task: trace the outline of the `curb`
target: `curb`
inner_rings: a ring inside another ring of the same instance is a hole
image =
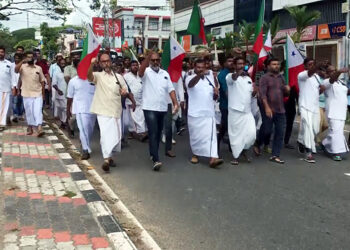
[[[62,159],[61,154],[59,154],[64,163],[69,171],[76,171],[77,175],[85,176],[83,180],[76,181],[76,185],[80,188],[87,188],[85,192],[91,192],[92,197],[100,197],[90,203],[87,198],[88,205],[92,213],[97,216],[97,221],[105,231],[109,239],[116,249],[128,250],[131,249],[137,249],[110,210],[107,205],[93,187],[74,160],[69,153],[65,153]],[[87,170],[87,172],[92,179],[94,184],[102,188],[107,198],[114,202],[109,205],[122,213],[133,225],[133,227],[137,229],[139,233],[137,241],[141,243],[143,249],[161,250],[161,249],[155,241],[136,218],[129,210],[114,192],[97,172],[97,171],[91,168],[91,164],[86,160],[82,160],[81,163]],[[80,154],[78,150],[72,142],[56,124],[52,122],[47,122],[47,126],[52,128],[60,133],[59,135],[64,139],[70,149]],[[52,142],[58,140],[58,136],[48,136],[47,138]]]

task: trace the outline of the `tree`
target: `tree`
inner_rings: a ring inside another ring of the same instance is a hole
[[[0,45],[4,46],[7,52],[11,52],[13,51],[13,47],[15,43],[15,40],[11,33],[10,33],[8,28],[4,27],[0,22]]]
[[[25,50],[32,50],[38,46],[38,41],[31,39],[25,39],[27,40],[23,40],[17,43],[14,47],[21,46],[23,46]]]
[[[255,24],[251,23],[247,23],[244,19],[239,25],[239,30],[240,38],[245,45],[246,46],[246,50],[248,53],[249,42],[252,41],[252,38],[255,32]]]
[[[49,57],[51,57],[58,52],[58,48],[59,48],[57,44],[57,40],[59,37],[59,31],[55,28],[50,28],[46,22],[45,22],[40,25],[40,31],[43,38],[43,45],[42,54],[44,54],[48,56]]]
[[[30,39],[34,40],[35,38],[35,28],[29,28],[25,29],[20,29],[12,32],[12,36],[15,38],[16,42],[18,42],[24,40]]]
[[[299,7],[297,6],[288,6],[284,8],[288,11],[290,15],[294,20],[296,24],[296,33],[293,34],[291,38],[294,42],[298,43],[301,41],[301,37],[305,31],[305,29],[315,21],[321,17],[321,12],[317,11],[318,10],[308,11],[305,9],[308,7],[304,6]]]
[[[0,20],[10,20],[11,16],[22,14],[24,12],[31,13],[42,16],[47,16],[55,20],[64,19],[66,15],[71,13],[73,11],[69,7],[69,0],[2,0],[0,6]]]

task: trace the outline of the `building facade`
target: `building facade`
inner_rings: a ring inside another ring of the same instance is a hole
[[[122,43],[127,42],[129,46],[137,47],[141,45],[143,48],[150,49],[162,49],[165,43],[169,38],[171,27],[170,16],[171,18],[170,1],[167,1],[166,6],[158,7],[122,7],[118,8],[115,12],[115,18],[122,20]]]

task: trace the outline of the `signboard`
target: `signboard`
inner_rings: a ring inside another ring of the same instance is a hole
[[[342,37],[346,35],[346,23],[344,22],[337,22],[339,23],[323,24],[318,25],[318,39],[321,40],[325,39],[338,38]]]
[[[113,19],[115,20],[109,19],[108,22],[108,34],[110,42],[111,44],[113,37],[113,23],[114,23],[114,27],[115,41],[114,48],[116,48],[120,49],[121,47],[121,20],[119,19]],[[93,23],[93,31],[97,37],[101,44],[103,40],[105,35],[105,29],[104,18],[97,17],[93,17],[92,19]]]
[[[305,31],[301,37],[301,41],[310,41],[315,39],[316,37],[317,26],[315,25],[311,26],[308,26],[305,30]],[[292,29],[279,30],[274,39],[274,41],[281,38],[286,36],[288,33],[291,37],[296,31],[296,28],[292,28]],[[280,41],[277,43],[283,43],[286,41],[284,40]]]
[[[315,2],[322,1],[320,0],[273,0],[273,11],[282,9],[286,6],[294,6],[303,5]]]
[[[117,2],[117,6],[126,7],[135,7],[133,6],[140,7],[155,7],[166,6],[166,0],[129,0],[118,0]]]

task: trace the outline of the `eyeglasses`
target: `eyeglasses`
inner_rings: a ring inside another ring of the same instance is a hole
[[[160,62],[160,59],[151,59],[152,62]]]

